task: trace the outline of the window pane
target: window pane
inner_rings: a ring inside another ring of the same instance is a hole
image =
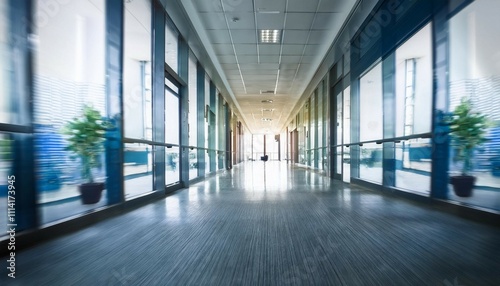
[[[382,148],[380,144],[370,143],[360,147],[360,161],[359,170],[360,178],[364,180],[370,181],[375,183],[382,184]]]
[[[429,132],[431,131],[432,108],[432,86],[433,82],[432,71],[432,34],[431,25],[430,23],[413,36],[396,50],[396,136],[404,136]],[[418,121],[414,116],[418,114]]]
[[[500,210],[500,95],[500,61],[499,52],[500,36],[498,29],[500,22],[498,15],[500,8],[500,2],[495,0],[476,0],[452,18],[449,23],[450,43],[449,90],[449,111],[453,112],[455,108],[463,98],[471,100],[473,111],[486,115],[492,124],[486,133],[488,141],[471,149],[471,169],[468,173],[476,178],[475,186],[471,197],[460,197],[456,196],[450,184],[450,198],[465,203],[493,209]],[[464,161],[450,160],[450,175],[454,176],[461,173]],[[456,158],[459,143],[452,141],[451,150],[451,159]]]
[[[175,94],[167,88],[165,90],[165,121],[166,119],[165,126],[166,130],[165,131],[165,142],[172,144],[179,144],[179,99],[176,94]]]
[[[107,175],[104,164],[103,137],[95,142],[98,147],[85,146],[81,143],[72,145],[68,139],[84,132],[94,132],[102,134],[100,130],[89,129],[89,125],[96,126],[92,121],[95,116],[98,122],[106,116],[105,77],[105,0],[91,2],[85,1],[71,1],[66,4],[64,13],[58,13],[52,16],[46,25],[35,30],[37,41],[37,48],[34,55],[33,85],[34,91],[34,149],[38,196],[38,202],[41,211],[42,223],[46,223],[87,211],[106,204],[106,190],[99,194],[97,203],[82,204],[78,185],[91,182],[104,183]],[[34,14],[44,10],[45,1],[34,1]],[[74,122],[74,118],[89,123],[71,127],[70,122]],[[92,155],[86,155],[90,149],[94,151]],[[67,135],[65,128],[73,133]],[[69,145],[74,151],[66,150]]]
[[[383,138],[383,120],[382,97],[382,65],[380,62],[371,70],[360,79],[360,141],[366,141],[379,139]]]
[[[170,148],[166,148],[166,156],[165,160],[166,164],[166,184],[168,185],[173,184],[179,182],[180,175],[179,156],[179,147],[172,147]]]
[[[421,139],[420,138],[400,142],[395,144],[396,170],[395,186],[404,189],[425,194],[429,194],[430,188],[431,157],[432,147],[430,139]]]
[[[151,90],[152,80],[151,57],[151,23],[152,19],[151,12],[151,0],[138,0],[136,1],[124,1],[125,6],[124,29],[124,55],[123,78],[124,123],[125,137],[149,140],[152,140],[152,98]]]
[[[165,61],[170,67],[173,71],[178,72],[178,33],[169,20],[166,21],[165,38]]]
[[[12,110],[11,101],[12,99],[10,95],[11,94],[10,89],[11,80],[9,79],[10,75],[13,71],[10,62],[11,55],[9,39],[8,35],[10,35],[9,29],[9,20],[8,1],[0,1],[0,123],[12,123]]]
[[[124,167],[123,165],[125,184],[124,182],[125,194],[125,199],[127,200],[136,196],[153,191],[153,177],[152,173],[153,167],[153,146],[144,144],[125,144],[124,151]]]
[[[189,59],[189,117],[188,121],[189,125],[189,146],[197,146],[197,62],[196,58],[192,52],[190,52]]]

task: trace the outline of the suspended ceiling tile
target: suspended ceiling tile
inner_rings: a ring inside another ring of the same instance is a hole
[[[255,17],[253,12],[237,12],[235,13],[226,13],[227,20],[228,22],[229,28],[233,30],[246,29],[254,29],[255,27]]]
[[[328,44],[328,46],[332,43],[325,43],[325,39],[328,39],[331,32],[326,30],[312,30],[311,33],[308,44]]]
[[[286,55],[282,56],[282,63],[299,63],[299,62],[301,58],[301,56],[291,56]]]
[[[257,53],[257,45],[255,44],[235,44],[235,48],[237,55],[256,55]]]
[[[313,63],[315,59],[316,59],[321,56],[303,56],[301,60],[301,64],[308,63]]]
[[[208,35],[211,42],[214,44],[218,43],[223,44],[229,44],[231,43],[228,30],[207,30]]]
[[[301,30],[286,30],[285,34],[283,36],[283,43],[286,44],[306,44],[307,38],[309,31]]]
[[[234,44],[256,44],[256,35],[255,30],[234,30],[233,32],[232,30],[232,35]]]
[[[273,82],[276,78],[276,76],[277,72],[272,75],[244,75],[244,79],[259,80],[265,81],[268,80],[273,80]]]
[[[289,70],[293,70],[295,71],[298,67],[298,63],[283,63],[280,65],[280,69],[283,71]]]
[[[259,44],[259,54],[262,55],[279,55],[280,53],[281,45],[277,44]]]
[[[283,26],[284,22],[284,15],[283,13],[277,14],[267,14],[257,13],[257,29],[278,29],[280,30],[284,28]]]
[[[251,70],[255,69],[262,70],[276,70],[279,68],[279,64],[261,63],[263,64],[241,64],[240,67],[242,70],[246,70],[251,69]]]
[[[342,12],[346,9],[346,5],[342,2],[344,1],[334,0],[330,0],[326,1],[321,1],[319,6],[319,10],[317,11],[326,12]]]
[[[242,72],[245,75],[259,75],[261,74],[266,75],[275,73],[276,70],[277,70],[277,66],[276,69],[247,69],[243,69]]]
[[[283,55],[302,55],[304,49],[304,45],[302,44],[283,44]],[[287,36],[288,36],[286,32],[285,34]]]
[[[241,64],[246,64],[257,63],[258,61],[258,59],[256,55],[244,55],[242,56],[238,55],[238,63]]]
[[[256,12],[263,12],[261,13],[278,11],[282,14],[285,10],[286,4],[286,0],[271,0],[273,1],[265,0],[255,0]]]
[[[196,7],[198,12],[222,12],[222,7],[219,1],[215,1],[197,0],[193,0],[193,3],[195,7]]]
[[[312,29],[311,28],[315,13],[287,13],[286,24],[285,29],[306,30]]]
[[[315,21],[312,29],[317,30],[322,30],[337,29],[337,26],[335,25],[336,19],[342,14],[338,13],[317,13]]]
[[[318,1],[320,0],[288,0],[288,11],[291,12],[315,12],[317,7]]]
[[[260,62],[263,63],[279,63],[279,55],[261,55],[260,58]]]
[[[307,46],[306,44],[306,49],[304,55],[312,56],[315,55],[319,55],[319,53],[322,49],[323,45],[315,44],[308,44]]]
[[[224,17],[224,13],[208,12],[206,13],[200,13],[199,16],[201,20],[201,21],[205,27],[205,29],[227,29],[227,26]]]
[[[253,5],[252,1],[236,0],[222,0],[223,6],[225,12],[253,12]],[[205,0],[203,1],[212,2],[220,2],[220,0]]]

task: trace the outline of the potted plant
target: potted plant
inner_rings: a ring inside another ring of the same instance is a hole
[[[78,118],[76,117],[65,125],[63,129],[63,134],[68,135],[66,150],[73,152],[80,158],[82,166],[82,177],[86,182],[78,186],[81,198],[83,204],[92,204],[97,203],[100,199],[104,186],[104,182],[95,182],[92,172],[94,168],[100,167],[100,157],[104,150],[105,131],[109,129],[109,123],[103,119],[99,111],[90,106],[84,105],[82,116]]]
[[[471,197],[476,178],[470,174],[472,167],[472,161],[474,149],[478,146],[487,141],[486,135],[486,131],[489,125],[486,116],[478,112],[473,111],[470,99],[462,98],[461,102],[455,109],[449,121],[451,135],[455,148],[455,153],[454,160],[463,162],[461,174],[457,176],[450,176],[450,183],[453,185],[456,195],[462,197]]]

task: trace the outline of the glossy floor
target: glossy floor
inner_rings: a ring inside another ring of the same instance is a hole
[[[16,279],[7,278],[6,268],[2,267],[1,285],[399,285],[500,285],[500,229],[473,222],[414,203],[385,196],[375,192],[359,189],[283,163],[254,161],[237,166],[232,170],[180,191],[164,199],[123,215],[98,223],[91,227],[18,253],[16,257]]]

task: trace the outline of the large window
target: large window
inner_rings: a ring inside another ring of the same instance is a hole
[[[124,125],[125,137],[131,139],[152,141],[152,67],[151,42],[152,12],[151,0],[138,0],[136,1],[124,1],[125,10],[124,21],[124,52],[123,75],[123,91]],[[148,192],[153,191],[153,146],[141,143],[133,143],[124,145],[124,155],[125,195],[126,199]]]
[[[174,72],[178,72],[178,33],[176,29],[169,19],[167,20],[165,30],[165,60],[166,62]]]
[[[197,60],[194,54],[190,50],[189,57],[189,106],[188,119],[189,129],[188,127],[189,135],[189,146],[197,146]],[[189,179],[196,178],[198,175],[198,161],[197,156],[198,152],[197,149],[192,148],[189,152]]]
[[[0,1],[0,123],[12,123],[12,113],[10,85],[11,83],[9,75],[12,71],[11,65],[9,61],[11,57],[10,57],[9,24],[9,13],[7,3],[7,1]],[[7,205],[8,183],[8,176],[13,175],[12,167],[13,155],[12,151],[13,151],[12,141],[9,134],[3,133],[0,132],[0,216],[0,230],[4,236],[7,226]]]
[[[471,197],[462,198],[455,195],[450,184],[450,197],[455,200],[474,205],[500,210],[500,82],[500,35],[497,28],[500,24],[498,13],[500,9],[500,2],[495,0],[478,0],[473,2],[449,20],[449,111],[452,112],[462,99],[469,99],[473,107],[473,112],[478,112],[487,116],[491,124],[487,132],[488,141],[472,150],[472,169],[469,173],[476,178],[475,186]],[[453,141],[451,148],[450,175],[460,174],[463,161],[455,161],[458,146]]]
[[[367,141],[381,139],[383,138],[383,120],[382,87],[382,63],[379,63],[363,76],[360,79],[360,141]],[[360,165],[359,170],[360,178],[381,184],[382,182],[382,150],[381,145],[371,143],[363,145],[360,149]]]
[[[428,24],[397,49],[395,54],[396,62],[396,105],[395,136],[400,137],[431,132],[432,106],[432,35],[431,24]],[[430,189],[431,155],[432,146],[429,139],[418,138],[395,143],[396,170],[395,187],[428,194]]]
[[[10,75],[12,71],[10,60],[11,56],[10,56],[9,31],[9,14],[8,12],[7,1],[0,1],[0,123],[11,123],[12,117],[12,112],[10,90],[10,83],[11,85]]]
[[[71,128],[73,132],[89,132],[74,126],[70,127],[68,123],[74,119],[84,120],[84,106],[94,109],[96,117],[106,117],[105,54],[105,0],[91,1],[72,1],[60,6],[60,13],[54,14],[42,25],[34,26],[37,42],[34,58],[33,81],[34,103],[34,137],[35,165],[38,195],[37,201],[41,211],[41,222],[45,223],[71,216],[106,204],[106,190],[102,193],[103,197],[96,203],[87,205],[81,203],[78,185],[93,180],[97,182],[104,182],[107,176],[104,164],[104,152],[95,152],[95,155],[82,155],[82,152],[67,151],[66,147],[70,144],[69,140],[72,136],[64,133],[65,127]],[[37,0],[34,4],[34,13],[44,10],[45,1]],[[89,160],[93,162],[90,172],[86,167]]]

